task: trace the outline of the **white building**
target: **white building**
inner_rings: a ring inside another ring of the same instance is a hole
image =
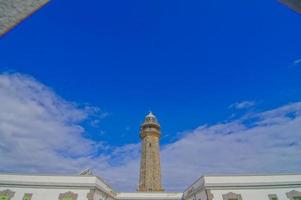
[[[86,175],[82,176],[80,175],[76,176],[40,175],[32,175],[10,174],[0,174],[0,200],[68,200],[72,200],[76,199],[81,200],[98,200],[102,199],[111,200],[116,199],[116,194],[109,185],[108,185],[100,178],[96,176]]]
[[[195,182],[185,191],[183,195],[183,199],[188,200],[301,200],[301,174],[278,174],[273,175],[246,175],[212,176],[204,176],[200,178]]]
[[[0,200],[301,200],[301,174],[254,175],[204,176],[200,178],[184,191],[184,193],[170,192],[140,192],[124,193],[115,191],[99,177],[91,175],[63,176],[53,175],[33,175],[11,174],[0,174]]]

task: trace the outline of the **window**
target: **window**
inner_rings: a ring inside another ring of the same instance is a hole
[[[291,191],[286,193],[286,197],[287,196],[289,200],[301,200],[301,192],[299,191],[293,190]]]
[[[268,194],[269,200],[278,200],[278,198],[276,194],[270,194],[269,196]]]
[[[78,194],[76,193],[74,193],[70,191],[69,192],[63,193],[62,192],[59,196],[59,200],[77,200]]]
[[[6,190],[0,191],[0,200],[11,200],[11,199],[15,194],[16,193],[8,189]]]
[[[223,199],[224,200],[242,200],[242,198],[241,194],[237,194],[232,192],[228,192],[230,193],[224,194],[222,195]]]
[[[31,200],[32,196],[32,194],[30,193],[25,193],[23,197],[23,200]]]
[[[73,200],[72,197],[65,197],[61,200]]]

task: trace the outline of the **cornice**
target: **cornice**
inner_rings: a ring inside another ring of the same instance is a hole
[[[292,188],[300,188],[301,186],[301,181],[297,181],[299,182],[289,182],[269,183],[233,183],[235,184],[230,183],[216,184],[218,183],[210,184],[206,184],[191,190],[192,191],[188,194],[187,195],[183,194],[184,197],[185,195],[185,198],[191,197],[194,194],[201,191],[208,190],[215,190],[213,189],[220,190],[224,190],[251,189],[265,189]]]
[[[0,186],[5,187],[25,188],[37,188],[56,189],[81,189],[88,189],[86,190],[96,189],[112,197],[116,197],[116,193],[114,192],[110,193],[110,192],[104,190],[103,188],[96,184],[86,183],[70,183],[66,182],[62,183],[58,183],[52,182],[53,183],[43,182],[37,182],[31,183],[33,182],[14,181],[1,181],[0,179]]]

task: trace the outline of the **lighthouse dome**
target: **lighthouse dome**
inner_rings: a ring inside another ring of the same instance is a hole
[[[144,123],[158,123],[156,116],[151,112],[150,112],[146,115]]]

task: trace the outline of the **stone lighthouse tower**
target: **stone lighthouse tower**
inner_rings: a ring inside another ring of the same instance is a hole
[[[142,145],[141,154],[140,173],[139,186],[138,191],[143,192],[158,192],[163,190],[161,183],[161,179],[160,156],[160,148],[159,144],[160,134],[160,126],[155,116],[150,112],[145,118],[145,120],[140,129],[140,136]]]

